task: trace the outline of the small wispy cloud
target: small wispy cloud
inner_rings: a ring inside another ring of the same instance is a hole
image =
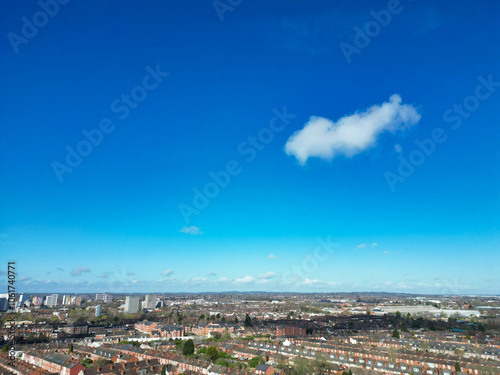
[[[255,281],[255,278],[250,276],[246,276],[239,278],[235,279],[235,284],[247,284],[251,283]]]
[[[57,267],[54,271],[63,272],[65,271],[60,267]],[[46,273],[48,274],[46,275],[50,275],[53,271],[50,271]]]
[[[125,275],[130,276],[134,276],[135,274],[135,272],[129,272]]]
[[[209,276],[216,276],[216,272],[215,271],[211,271],[207,274],[209,274]]]
[[[276,259],[277,257],[277,256],[271,253],[271,254],[268,255],[268,258],[271,259]]]
[[[357,244],[356,249],[360,249],[368,247],[366,245],[366,244],[363,243],[358,245]]]
[[[267,272],[258,276],[259,279],[270,279],[276,276],[276,274],[275,273],[270,271],[271,272]]]
[[[179,231],[182,233],[193,235],[202,235],[203,233],[199,227],[193,226],[185,226]]]
[[[371,247],[375,247],[378,246],[378,243],[375,243],[375,242],[371,244]]]
[[[312,279],[306,278],[300,283],[305,286],[322,287],[333,286],[337,284],[338,283],[334,282],[325,281],[317,279]]]
[[[173,270],[169,269],[165,270],[162,274],[162,276],[168,277],[172,275],[174,272]]]
[[[305,165],[309,158],[314,157],[329,161],[339,155],[351,157],[362,152],[376,144],[378,136],[384,132],[395,133],[415,124],[420,120],[421,116],[413,106],[402,103],[401,97],[396,94],[390,97],[389,101],[379,105],[375,105],[363,111],[358,111],[351,115],[347,115],[335,121],[320,117],[313,117],[305,124],[304,128],[293,133],[284,146],[287,155],[293,155],[301,165]]]
[[[193,277],[195,278],[186,279],[184,282],[185,284],[194,286],[201,285],[205,283],[206,283],[206,278],[202,277]]]
[[[86,267],[79,267],[71,271],[71,276],[80,276],[85,273],[89,273],[92,271],[88,268]]]
[[[107,278],[109,277],[109,273],[107,272],[105,272],[97,276],[100,278]]]

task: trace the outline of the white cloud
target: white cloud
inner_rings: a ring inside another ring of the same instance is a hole
[[[221,283],[226,283],[230,281],[227,277],[222,277],[218,279],[218,282]]]
[[[363,111],[359,111],[351,115],[347,115],[334,122],[325,118],[312,116],[302,129],[292,134],[285,146],[286,155],[294,155],[301,165],[305,165],[309,157],[316,157],[326,160],[331,160],[339,155],[350,157],[360,153],[376,144],[377,138],[380,134],[386,131],[393,133],[415,124],[420,120],[421,116],[413,106],[401,103],[401,97],[396,94],[391,96],[389,101],[379,105],[375,105]]]
[[[109,277],[109,273],[105,272],[97,276],[100,278],[107,278]]]
[[[91,272],[89,268],[84,267],[80,267],[75,269],[74,270],[70,272],[71,276],[79,276],[83,274],[84,273],[89,273]]]
[[[401,153],[402,151],[402,147],[398,144],[397,143],[394,147],[394,148],[397,153]]]
[[[378,246],[378,243],[373,243],[372,242],[371,247],[375,247]]]
[[[214,271],[210,271],[209,274],[209,276],[216,276],[216,272]]]
[[[250,276],[243,276],[245,277],[235,279],[235,284],[247,284],[251,283],[255,281],[255,278]]]
[[[165,270],[162,274],[162,276],[166,276],[167,277],[171,276],[174,272],[173,270],[169,269]]]
[[[384,251],[383,253],[386,255],[390,254],[389,253],[389,251]]]
[[[156,283],[158,283],[173,284],[177,283],[177,279],[176,278],[168,277],[166,278],[162,278],[156,281]]]
[[[302,285],[319,287],[332,286],[336,285],[336,283],[334,282],[324,281],[317,279],[313,279],[305,278],[301,283]]]
[[[193,226],[185,226],[179,231],[182,233],[193,235],[202,235],[203,233],[199,227]]]
[[[364,244],[360,244],[356,246],[356,249],[366,248],[366,244],[362,243]]]
[[[269,260],[270,259],[274,259],[278,257],[277,256],[271,253],[271,254],[268,255]]]
[[[259,279],[268,279],[272,278],[276,276],[274,272],[267,272],[258,276]]]
[[[184,282],[184,283],[190,285],[201,285],[205,283],[206,282],[206,278],[202,277],[193,277],[195,278],[187,279]]]

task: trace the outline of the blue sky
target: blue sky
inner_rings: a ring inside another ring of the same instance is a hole
[[[1,54],[0,233],[2,284],[6,290],[6,261],[15,259],[18,272],[17,289],[22,292],[142,292],[254,290],[279,291],[378,291],[420,293],[499,294],[499,151],[500,59],[499,4],[494,1],[359,1],[248,1],[151,1],[49,1],[4,3],[0,13]]]

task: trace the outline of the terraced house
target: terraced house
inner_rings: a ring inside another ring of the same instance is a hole
[[[182,337],[185,335],[184,327],[176,325],[170,325],[166,324],[164,325],[160,325],[155,322],[147,321],[143,321],[135,324],[134,327],[137,331],[147,334],[151,337],[165,337],[169,338]]]
[[[56,352],[48,354],[41,354],[31,351],[23,353],[22,360],[30,364],[38,367],[50,373],[57,373],[63,375],[78,375],[85,367],[76,361],[71,356]]]
[[[230,323],[222,322],[215,322],[209,323],[194,325],[196,326],[190,328],[190,332],[196,335],[204,336],[208,336],[209,334],[218,333],[222,334],[226,332],[231,333],[235,332],[235,325]]]

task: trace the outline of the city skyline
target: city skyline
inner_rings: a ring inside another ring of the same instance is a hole
[[[0,290],[7,291],[7,261],[16,261],[17,293],[121,293],[253,291],[276,292],[385,292],[389,293],[499,295],[500,198],[498,109],[500,105],[499,4],[493,1],[432,2],[403,0],[347,3],[280,1],[245,1],[225,11],[208,2],[134,3],[117,7],[113,2],[87,3],[71,1],[49,10],[38,3],[4,3],[0,15],[2,85],[0,196]],[[49,14],[46,25],[40,25],[40,12]]]

